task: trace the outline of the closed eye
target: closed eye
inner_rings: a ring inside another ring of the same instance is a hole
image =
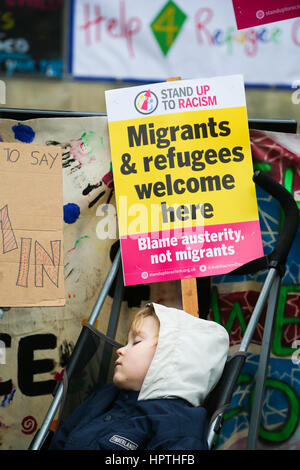
[[[133,344],[134,345],[139,344],[142,340],[142,338],[138,337],[134,339]]]

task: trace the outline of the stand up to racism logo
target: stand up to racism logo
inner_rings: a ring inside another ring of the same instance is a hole
[[[135,106],[136,110],[142,114],[151,114],[157,108],[158,102],[157,96],[149,89],[141,92],[136,96],[135,101]]]

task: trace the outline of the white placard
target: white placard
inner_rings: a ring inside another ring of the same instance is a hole
[[[178,76],[184,79],[222,75],[242,74],[247,85],[291,85],[300,78],[300,18],[272,23],[238,31],[231,0],[195,0],[183,1],[151,0],[151,2],[136,0],[72,0],[71,41],[71,73],[75,78],[136,80],[145,82],[164,81],[167,77]]]

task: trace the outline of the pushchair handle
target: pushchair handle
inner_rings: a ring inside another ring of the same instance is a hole
[[[271,254],[268,256],[270,264],[279,264],[281,267],[285,265],[288,254],[297,232],[299,218],[297,205],[292,195],[280,184],[267,174],[259,170],[254,172],[253,181],[264,190],[274,197],[279,203],[284,212],[284,223],[277,240],[275,247]]]

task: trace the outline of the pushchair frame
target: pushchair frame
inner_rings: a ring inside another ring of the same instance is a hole
[[[279,234],[276,245],[272,253],[238,268],[229,274],[246,274],[268,268],[268,273],[237,353],[228,359],[221,378],[217,385],[208,396],[204,404],[210,417],[207,438],[209,450],[213,448],[215,439],[222,427],[224,413],[230,403],[237,380],[247,357],[247,351],[263,309],[267,305],[267,310],[260,356],[256,379],[253,407],[250,421],[247,445],[247,450],[254,450],[256,446],[264,395],[268,362],[272,339],[273,325],[281,282],[285,269],[286,260],[296,234],[298,225],[298,207],[291,194],[281,185],[266,174],[260,171],[255,171],[253,178],[254,182],[274,197],[279,203],[284,212],[285,219],[283,228]],[[119,248],[87,324],[93,326],[99,314],[113,282],[116,278],[116,292],[120,294],[114,296],[107,334],[108,338],[114,338],[118,319],[118,315],[123,297],[122,293],[124,288],[122,276],[121,255]],[[53,400],[40,429],[35,436],[28,450],[40,450],[48,435],[50,426],[55,416],[63,394],[63,381],[58,386]],[[76,344],[65,373],[71,375],[80,354],[81,348],[84,343],[86,331],[84,327]]]
[[[226,385],[228,378],[236,381],[246,359],[247,352],[257,324],[264,308],[267,304],[267,309],[258,367],[256,375],[256,381],[254,397],[247,441],[247,450],[255,450],[257,441],[264,395],[268,363],[272,341],[273,327],[282,277],[284,277],[286,261],[297,231],[299,218],[297,205],[291,194],[282,186],[265,173],[256,170],[253,177],[254,182],[277,200],[283,210],[285,218],[283,227],[279,235],[274,249],[271,254],[260,259],[252,261],[230,274],[247,274],[261,269],[268,268],[268,273],[243,337],[238,351],[226,364],[220,382]],[[233,391],[233,387],[227,384],[226,392],[219,399],[219,409],[215,411],[209,427],[208,440],[209,447],[212,448],[216,434],[220,432],[224,411],[229,406]],[[212,395],[218,395],[218,384]],[[231,367],[230,361],[236,362],[235,368]],[[211,397],[207,397],[208,404]],[[216,399],[212,398],[213,404]]]

